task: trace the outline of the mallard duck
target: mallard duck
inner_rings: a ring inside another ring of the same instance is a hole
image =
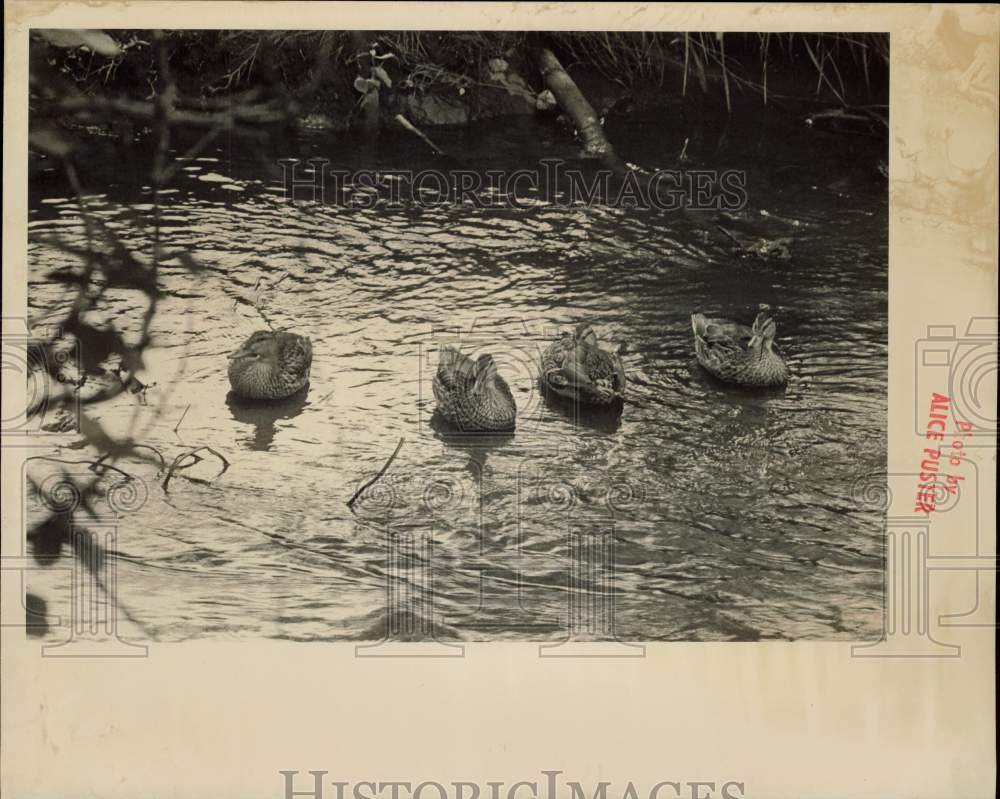
[[[699,313],[691,315],[697,360],[711,374],[723,381],[749,387],[765,387],[780,386],[787,383],[789,374],[786,364],[773,347],[776,327],[768,309],[762,306],[751,328],[723,319],[710,319]]]
[[[285,331],[259,331],[252,334],[239,349],[229,355],[228,377],[233,391],[241,397],[256,400],[274,400],[291,396],[308,385],[312,354],[311,342],[308,338]]]
[[[516,405],[508,384],[498,373],[492,355],[482,355],[475,361],[451,346],[443,346],[440,351],[440,359],[438,369],[433,381],[433,389],[439,412],[447,421],[466,432],[496,432],[514,430],[516,418]]]
[[[561,396],[585,403],[605,405],[624,398],[626,379],[623,365],[620,356],[599,347],[597,335],[592,325],[588,323],[579,323],[573,332],[566,332],[546,349],[541,358],[541,378],[543,386]]]

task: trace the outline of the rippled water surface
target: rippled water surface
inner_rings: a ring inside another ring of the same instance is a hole
[[[124,434],[132,425],[169,460],[189,447],[209,445],[231,462],[227,473],[206,484],[175,477],[165,494],[151,464],[120,463],[148,487],[121,516],[117,568],[120,601],[145,635],[165,641],[205,636],[379,640],[387,630],[387,604],[403,603],[402,633],[456,639],[564,639],[569,621],[605,612],[593,589],[614,586],[615,632],[622,639],[868,638],[879,632],[882,597],[881,515],[853,494],[857,478],[885,467],[887,356],[887,194],[876,169],[885,142],[811,131],[795,118],[757,110],[696,129],[680,115],[633,119],[610,130],[625,159],[652,168],[673,167],[687,137],[687,167],[746,169],[749,204],[744,221],[767,235],[792,236],[790,261],[765,262],[736,259],[713,214],[571,206],[527,192],[524,209],[484,209],[462,206],[354,209],[333,203],[285,202],[280,178],[242,148],[226,143],[183,165],[162,202],[162,241],[167,251],[186,250],[208,268],[194,276],[175,260],[161,266],[162,297],[147,358],[147,406],[128,394],[93,410],[108,430]],[[622,351],[630,389],[622,415],[580,417],[539,397],[535,382],[538,352],[559,331],[585,317],[594,321],[606,346]],[[502,438],[459,439],[432,423],[431,378],[441,340],[494,354],[519,406],[518,431]],[[793,378],[785,391],[751,394],[718,385],[695,364],[689,318],[694,310],[751,321],[758,303],[770,303]],[[227,402],[226,355],[263,324],[255,302],[275,324],[310,335],[316,357],[306,397],[262,411]],[[42,241],[53,234],[81,245],[85,237],[76,203],[55,171],[38,175],[31,195],[29,312],[33,327],[57,321],[73,295],[66,285],[45,278],[68,257]],[[527,120],[432,132],[444,147],[478,169],[533,168],[541,158],[574,155],[564,134]],[[435,167],[422,144],[401,132],[371,144],[313,135],[267,157],[325,157],[338,169]],[[152,215],[151,197],[111,164],[84,177],[90,210],[125,241],[148,249],[148,233],[133,224]],[[135,292],[113,290],[106,318],[133,335],[140,321]],[[54,614],[67,606],[68,581],[51,570],[30,578]],[[386,475],[349,510],[345,501],[382,467],[402,436],[406,441]],[[189,474],[212,480],[216,461],[208,454]],[[601,620],[573,632],[606,637],[610,628]]]

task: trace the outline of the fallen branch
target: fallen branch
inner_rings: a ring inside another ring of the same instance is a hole
[[[256,126],[282,122],[288,118],[288,111],[268,102],[244,106],[236,105],[221,111],[196,111],[181,109],[170,109],[166,121],[170,124],[207,128],[217,128],[219,132],[226,132],[245,126],[249,130]],[[153,121],[156,116],[156,103],[117,98],[90,96],[72,96],[56,100],[53,104],[57,111],[67,114],[111,114],[148,122]]]
[[[716,224],[716,228],[729,238],[737,247],[741,248],[744,246],[743,242],[732,233],[720,224]]]
[[[233,303],[232,312],[235,314],[240,304],[251,306],[261,318],[271,331],[275,331],[275,328],[271,321],[260,306],[260,296],[256,297],[252,303],[250,300],[240,296],[236,296]]]
[[[226,472],[231,465],[223,455],[213,448],[208,446],[200,446],[192,450],[182,453],[176,457],[169,468],[162,485],[164,492],[168,494],[168,485],[175,471],[183,470],[203,460],[197,456],[197,453],[203,450],[208,452],[215,456],[222,462],[223,466],[220,472],[212,480],[216,479]],[[180,475],[193,482],[205,484],[209,484],[211,481]],[[192,460],[182,466],[180,464],[184,458],[192,458]]]
[[[104,455],[95,460],[70,460],[46,456],[33,456],[27,459],[26,462],[35,461],[43,461],[68,465],[84,465],[88,466],[88,470],[101,476],[108,471],[113,471],[123,476],[125,482],[129,482],[135,480],[134,476],[117,467],[104,462],[108,455]]]
[[[104,462],[111,456],[109,452],[100,456],[90,469],[96,473],[96,468],[109,469],[119,472],[125,476],[127,482],[136,478],[117,468]],[[153,451],[159,460],[160,466],[158,469],[158,473],[166,467],[165,461],[162,454],[153,446],[134,443],[130,446],[134,449],[147,449]],[[150,462],[150,458],[143,457],[139,459],[145,462]]]
[[[591,105],[551,50],[546,47],[539,47],[534,54],[545,85],[552,93],[561,108],[571,117],[584,146],[584,152],[588,155],[598,157],[618,175],[623,175],[628,171],[627,167],[617,154],[605,134],[600,119]]]
[[[435,154],[441,156],[447,154],[428,137],[401,114],[397,114],[394,119],[403,127],[410,132],[417,136],[428,145]]]
[[[880,128],[884,132],[888,127],[888,120],[873,110],[862,108],[857,113],[843,108],[835,108],[810,114],[803,119],[806,126],[819,129],[824,128],[839,133],[866,135],[877,134]]]
[[[186,415],[190,409],[191,405],[188,404],[174,428],[174,432],[177,433]]]
[[[395,459],[404,443],[406,439],[401,437],[394,451],[377,475],[359,488],[346,504],[353,511],[353,506],[355,502],[366,490],[383,476]]]
[[[148,449],[155,453],[160,463],[160,470],[166,468],[165,460],[162,454],[159,450],[151,445],[133,443],[132,445],[133,449]]]
[[[791,237],[782,237],[771,239],[762,237],[752,241],[742,240],[720,224],[716,224],[716,228],[724,234],[734,243],[737,253],[742,257],[754,257],[764,260],[791,260],[791,254],[788,247],[793,241]]]
[[[687,161],[687,151],[689,143],[689,137],[686,137],[684,141],[682,149],[678,158],[678,162],[682,163]]]

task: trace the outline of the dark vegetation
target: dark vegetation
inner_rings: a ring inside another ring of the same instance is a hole
[[[887,99],[888,36],[880,34],[795,34],[617,33],[245,31],[166,31],[169,65],[179,96],[208,107],[240,99],[246,92],[283,96],[296,123],[341,129],[376,119],[386,125],[402,112],[418,124],[455,123],[512,113],[559,112],[546,91],[538,53],[548,47],[579,85],[598,114],[684,99],[729,105],[747,96],[773,107],[793,98],[861,116],[884,116]],[[156,96],[160,69],[149,31],[112,31],[121,51],[109,56],[89,48],[47,48],[51,69],[84,95],[126,97],[136,102]],[[266,114],[258,122],[271,121]]]

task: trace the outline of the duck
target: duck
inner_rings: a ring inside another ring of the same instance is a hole
[[[514,430],[516,423],[516,404],[508,384],[498,372],[492,355],[484,354],[474,360],[452,346],[441,346],[438,369],[433,380],[433,391],[439,412],[444,419],[464,432],[508,432]]]
[[[243,398],[253,400],[274,400],[286,398],[295,394],[308,385],[312,358],[312,346],[309,338],[291,332],[262,330],[255,332],[236,350],[229,354],[228,378],[233,392]]]
[[[752,326],[748,327],[726,319],[709,318],[697,312],[691,316],[697,361],[712,375],[725,382],[752,388],[778,387],[787,384],[789,377],[788,366],[774,347],[776,325],[767,306],[762,306]]]
[[[624,399],[626,380],[624,367],[618,354],[603,349],[599,346],[597,334],[592,324],[583,322],[576,325],[572,332],[566,331],[543,352],[541,359],[541,380],[543,387],[562,397],[586,404],[607,405]]]

